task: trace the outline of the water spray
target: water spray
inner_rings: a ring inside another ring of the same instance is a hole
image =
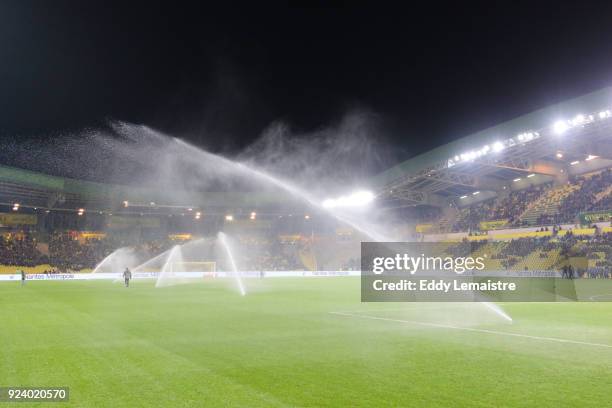
[[[235,260],[229,245],[226,238],[226,234],[220,231],[218,234],[219,241],[223,246],[228,258],[239,290],[243,297],[246,293],[240,274],[236,265]]]

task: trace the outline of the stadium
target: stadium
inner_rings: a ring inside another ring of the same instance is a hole
[[[0,306],[2,321],[0,340],[0,385],[69,387],[69,406],[608,406],[612,376],[612,303],[612,250],[612,88],[606,88],[486,129],[409,159],[363,181],[359,189],[318,189],[297,177],[251,163],[218,156],[145,127],[118,122],[91,137],[86,149],[111,152],[118,160],[144,165],[143,178],[129,172],[137,182],[121,184],[58,176],[43,159],[37,164],[49,172],[0,165]],[[487,257],[487,268],[502,274],[567,277],[595,291],[586,301],[516,302],[360,302],[361,242],[392,242],[442,245],[444,253]],[[129,289],[122,284],[126,267],[133,274]],[[146,167],[150,161],[167,164],[161,171]]]

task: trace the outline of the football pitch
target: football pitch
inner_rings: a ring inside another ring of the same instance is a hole
[[[153,281],[135,281],[130,289],[109,281],[31,281],[21,288],[18,282],[0,283],[0,386],[69,386],[69,403],[20,403],[19,407],[34,406],[191,407],[214,406],[309,406],[520,407],[596,407],[609,406],[612,399],[612,303],[508,303],[500,305],[515,320],[510,323],[480,304],[405,303],[361,304],[359,278],[297,278],[253,279],[246,282],[248,294],[242,297],[226,281],[215,280],[155,289]]]

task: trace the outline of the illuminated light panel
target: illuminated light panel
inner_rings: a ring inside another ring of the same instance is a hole
[[[527,178],[531,178],[535,176],[536,175],[532,173],[532,174],[527,175]]]
[[[572,166],[580,163],[580,161],[574,161],[569,164],[572,165]]]

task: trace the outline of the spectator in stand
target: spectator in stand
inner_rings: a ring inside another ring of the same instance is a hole
[[[579,177],[571,181],[580,185],[580,188],[576,190],[564,199],[559,209],[559,213],[549,220],[556,224],[574,221],[576,217],[580,212],[597,210],[606,210],[611,208],[612,201],[612,197],[610,189],[612,185],[612,172],[609,168],[599,173],[588,177]]]
[[[20,233],[16,234],[9,234],[5,236],[0,236],[0,259],[4,265],[19,266],[23,266],[30,267],[46,263],[46,257],[37,250],[36,246],[36,242],[30,234],[26,233]]]
[[[511,192],[506,198],[499,200],[492,200],[481,202],[473,206],[462,209],[462,213],[459,219],[453,227],[453,232],[466,231],[473,231],[479,229],[479,225],[481,221],[496,220],[502,219],[507,220],[509,224],[516,224],[520,215],[524,212],[528,205],[539,197],[550,184],[536,187],[532,186],[523,190]]]

